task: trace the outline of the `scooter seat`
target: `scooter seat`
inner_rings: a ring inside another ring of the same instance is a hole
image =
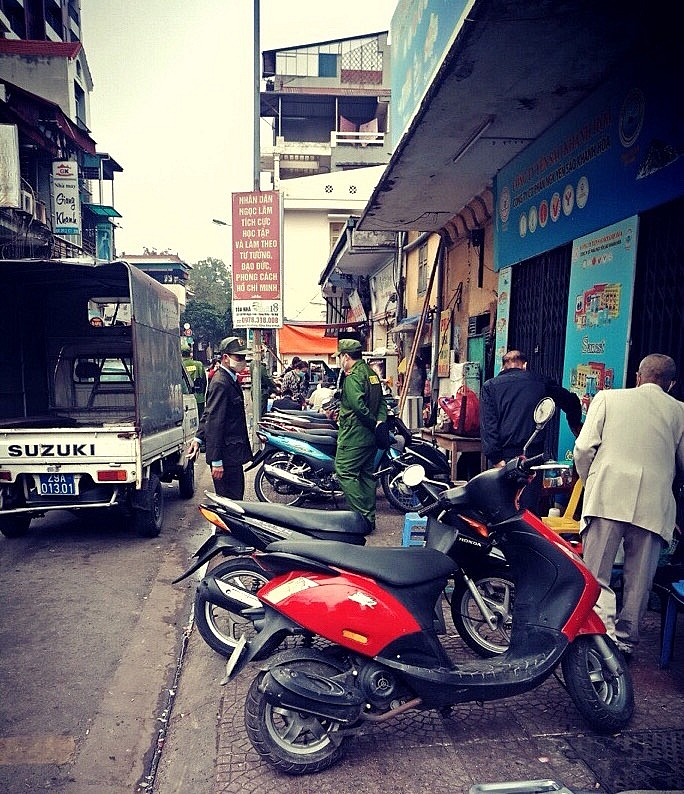
[[[237,503],[244,511],[247,516],[260,519],[293,530],[318,531],[318,538],[324,534],[332,536],[337,534],[365,536],[371,532],[371,526],[361,514],[349,510],[325,511],[267,503],[242,501]]]
[[[448,577],[454,570],[456,565],[448,556],[434,549],[419,547],[402,548],[360,547],[334,541],[278,541],[269,545],[266,550],[269,553],[283,553],[302,557],[346,570],[367,575],[391,585],[402,587],[413,586],[435,579]]]
[[[272,435],[301,440],[317,447],[326,446],[336,446],[337,442],[337,431],[334,431],[334,435],[330,435],[318,432],[314,433],[309,433],[303,429],[298,431],[276,430],[268,430]]]

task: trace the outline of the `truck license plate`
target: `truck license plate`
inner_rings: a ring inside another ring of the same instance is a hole
[[[59,496],[76,495],[74,475],[70,474],[50,474],[48,475],[39,475],[39,489],[40,495],[47,496]]]

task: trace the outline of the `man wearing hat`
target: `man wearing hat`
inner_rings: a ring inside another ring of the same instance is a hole
[[[380,378],[362,358],[361,343],[353,339],[341,339],[338,345],[338,359],[344,374],[338,419],[339,428],[335,466],[335,470],[349,508],[363,515],[374,529],[376,512],[376,482],[373,477],[375,456],[377,449],[375,434],[376,425],[387,419],[387,407],[383,396]]]
[[[216,494],[234,499],[243,499],[245,484],[243,464],[251,460],[252,452],[247,427],[243,392],[237,380],[237,373],[244,369],[248,351],[240,338],[232,336],[222,340],[218,348],[221,359],[220,364],[209,384],[205,406],[196,436],[191,443],[187,454],[191,459],[199,453],[201,444],[206,447],[206,460],[210,467]]]

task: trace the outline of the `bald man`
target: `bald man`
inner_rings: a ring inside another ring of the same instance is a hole
[[[629,656],[639,642],[639,623],[645,612],[660,553],[671,542],[676,518],[676,505],[673,493],[673,484],[677,470],[684,473],[684,404],[668,394],[676,380],[676,365],[671,357],[660,354],[650,354],[641,361],[637,375],[637,388],[600,391],[591,402],[584,425],[574,447],[574,464],[581,479],[585,484],[581,528],[584,561],[600,583],[601,589],[596,609],[619,648]],[[622,606],[618,615],[615,593],[610,587],[611,573],[621,540],[624,544],[623,590]]]

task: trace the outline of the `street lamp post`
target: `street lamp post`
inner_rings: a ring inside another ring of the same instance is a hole
[[[253,73],[253,188],[257,192],[260,188],[260,0],[254,0]],[[261,380],[262,342],[260,329],[253,328],[253,345],[252,400],[254,413],[252,425],[252,447],[255,451],[259,446],[259,440],[257,435],[258,425],[261,414]]]

